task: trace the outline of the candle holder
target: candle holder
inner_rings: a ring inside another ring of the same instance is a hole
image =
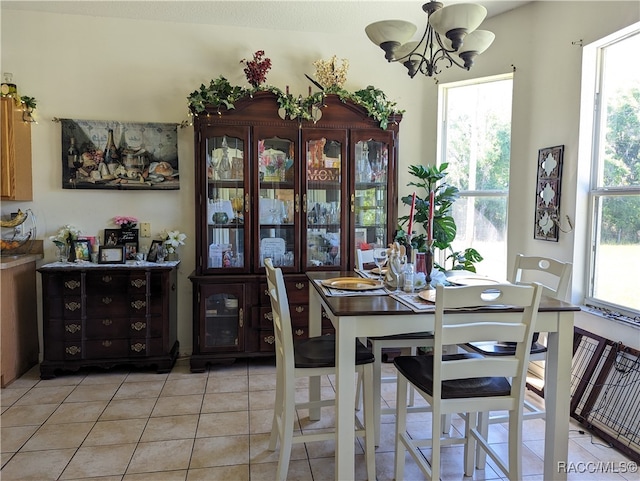
[[[432,289],[431,283],[432,277],[431,279],[431,274],[433,267],[433,242],[429,242],[427,245],[427,249],[425,253],[426,275],[426,279],[427,289]]]

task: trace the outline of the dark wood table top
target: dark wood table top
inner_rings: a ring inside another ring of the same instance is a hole
[[[312,284],[334,315],[338,316],[359,315],[381,315],[402,313],[419,315],[426,314],[413,311],[410,307],[388,295],[366,296],[327,296],[315,281],[343,277],[360,277],[355,271],[311,271],[306,273]],[[543,295],[538,312],[579,311],[580,307]],[[495,312],[495,309],[480,309],[472,312]]]

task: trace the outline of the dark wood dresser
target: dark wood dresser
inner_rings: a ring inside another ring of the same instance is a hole
[[[177,326],[177,261],[158,264],[145,262],[136,265],[51,263],[37,269],[42,276],[43,330],[44,357],[40,367],[42,379],[54,378],[58,371],[75,371],[82,367],[94,366],[108,368],[118,365],[154,366],[159,373],[170,371],[178,355]]]

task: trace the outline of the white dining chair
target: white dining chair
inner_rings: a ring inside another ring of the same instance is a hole
[[[294,428],[297,418],[296,409],[309,409],[335,405],[335,399],[310,400],[306,402],[296,402],[296,378],[329,375],[335,375],[335,336],[331,335],[301,339],[294,342],[288,298],[281,269],[273,267],[272,259],[268,258],[263,261],[266,269],[268,289],[272,309],[275,337],[276,359],[276,395],[269,449],[275,452],[279,443],[280,447],[276,480],[286,481],[292,447],[293,443],[303,443],[330,440],[335,440],[335,431],[318,433],[296,433]],[[372,366],[374,358],[370,350],[358,341],[356,347],[356,373],[362,373],[364,397],[364,425],[356,418],[356,435],[364,438],[367,473],[368,479],[376,480],[372,380]]]
[[[441,446],[464,444],[464,470],[466,476],[473,476],[476,447],[489,455],[499,469],[512,481],[522,480],[521,454],[522,444],[523,404],[528,360],[542,289],[539,285],[521,286],[510,284],[497,284],[488,291],[486,286],[448,287],[436,286],[436,301],[434,325],[433,356],[399,356],[393,361],[398,370],[395,466],[395,479],[399,481],[404,478],[405,450],[409,452],[427,479],[440,480]],[[432,408],[432,421],[431,438],[418,439],[415,432],[407,434],[407,409],[404,402],[409,384],[413,386]],[[478,412],[508,411],[508,459],[503,459],[490,445],[477,426]],[[469,353],[443,354],[443,346],[503,338],[517,344],[514,354],[498,358]],[[471,314],[468,321],[460,319],[454,310],[492,306],[497,304],[524,308],[519,315],[510,310],[494,310],[490,320],[475,320]],[[464,432],[460,435],[442,436],[441,415],[460,413],[465,423]],[[424,447],[431,447],[430,462],[425,457]]]
[[[510,282],[519,285],[525,285],[534,280],[542,285],[542,295],[548,296],[561,300],[566,300],[572,269],[572,264],[568,262],[562,262],[552,258],[536,256],[525,256],[519,253],[515,259],[515,263]],[[533,336],[530,352],[530,359],[529,370],[537,379],[541,380],[533,391],[543,395],[544,383],[544,365],[547,349],[545,344],[539,341],[539,333],[535,332]],[[464,346],[465,350],[478,353],[487,356],[493,356],[497,357],[512,354],[515,349],[513,343],[490,341],[469,343]],[[524,420],[537,419],[545,419],[545,409],[534,402],[525,401],[524,406],[525,410],[524,415]],[[503,415],[494,415],[487,419],[481,418],[482,423],[487,422],[491,424],[504,422],[507,417]]]
[[[382,415],[389,414],[395,414],[395,408],[389,407],[382,407],[382,384],[396,382],[396,375],[382,376],[383,349],[399,350],[402,355],[416,355],[419,348],[432,346],[433,337],[431,331],[389,336],[380,336],[367,338],[374,356],[373,377],[374,415],[376,430],[376,446],[379,446],[381,437],[381,423]],[[372,251],[357,249],[356,254],[357,269],[364,270],[367,264],[374,261]],[[409,389],[407,405],[411,412],[425,412],[425,407],[415,406],[414,391]],[[360,405],[359,390],[356,399],[356,406]],[[370,253],[371,261],[368,261],[367,253]]]

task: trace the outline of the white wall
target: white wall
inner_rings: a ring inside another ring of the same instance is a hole
[[[374,48],[360,30],[321,37],[315,33],[233,28],[14,11],[3,7],[1,22],[1,70],[12,72],[21,93],[38,99],[37,124],[32,129],[34,200],[29,203],[2,203],[2,214],[31,207],[38,217],[38,238],[46,239],[65,223],[77,225],[89,236],[111,227],[115,215],[131,215],[151,224],[154,236],[166,228],[176,228],[188,234],[187,246],[182,247],[178,297],[180,354],[190,354],[192,345],[191,284],[187,277],[195,269],[193,128],[178,129],[181,190],[164,192],[76,191],[61,189],[61,127],[52,118],[170,122],[179,123],[187,118],[187,94],[222,74],[233,84],[245,83],[239,60],[262,48],[274,64],[266,83],[306,95],[309,83],[303,74],[314,74],[313,61],[334,55],[351,61],[346,88],[353,91],[371,84],[381,89],[406,112],[400,130],[399,196],[409,195],[407,165],[435,161],[437,88],[432,79],[409,79],[401,65],[387,65],[381,50]],[[570,42],[583,39],[586,43],[639,20],[638,2],[627,2],[535,2],[487,21],[484,26],[497,34],[495,44],[479,58],[472,71],[449,70],[439,78],[443,82],[507,72],[515,65],[511,193],[509,201],[509,258],[517,252],[543,253],[571,261],[576,233],[561,235],[559,244],[533,240],[533,205],[537,150],[560,143],[566,145],[561,210],[573,219],[576,179],[581,49]],[[45,239],[45,263],[54,260],[53,246]],[[576,226],[580,230],[584,219],[577,219]],[[408,214],[403,205],[400,215]]]

